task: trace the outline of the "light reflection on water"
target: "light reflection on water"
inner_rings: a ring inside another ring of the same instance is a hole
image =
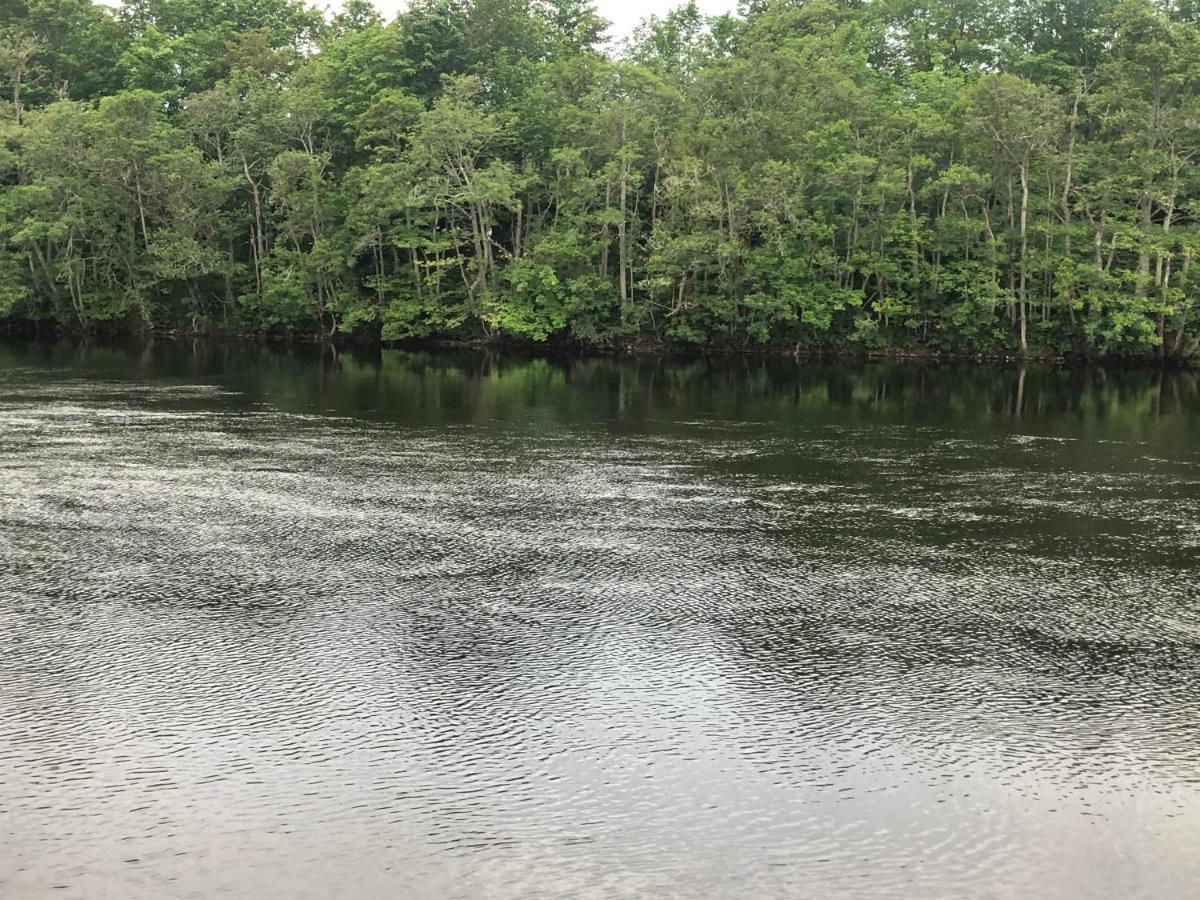
[[[316,350],[163,343],[135,351],[63,346],[0,346],[0,895],[7,897],[764,896],[1190,896],[1200,876],[1200,559],[1200,406],[1195,375],[864,366],[523,360],[466,355],[321,356]]]

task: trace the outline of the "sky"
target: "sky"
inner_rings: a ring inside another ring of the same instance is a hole
[[[609,36],[618,40],[626,37],[640,20],[650,15],[660,15],[681,4],[686,0],[596,0],[599,13],[612,23]],[[736,11],[737,0],[697,0],[697,4],[704,14],[715,15]],[[388,20],[407,5],[406,0],[374,0],[376,5]]]
[[[609,35],[615,39],[625,38],[642,19],[651,15],[661,15],[682,4],[686,0],[597,0],[597,5],[600,15],[613,23]],[[697,5],[705,15],[716,15],[736,11],[738,0],[697,0]]]
[[[641,20],[651,15],[661,15],[682,4],[687,0],[596,0],[599,14],[612,23],[608,36],[614,41],[619,41],[627,37]],[[698,7],[705,15],[717,15],[737,11],[737,0],[697,0]],[[387,21],[407,5],[407,0],[371,0]],[[310,4],[319,8],[340,8],[340,0],[307,0]],[[96,0],[106,6],[120,6],[120,0]]]

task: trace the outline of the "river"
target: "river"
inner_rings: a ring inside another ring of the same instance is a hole
[[[326,352],[310,347],[160,341],[140,346],[0,343],[0,897],[15,898],[638,897],[1193,897],[1200,881],[1200,379],[1196,373],[732,360],[539,359],[504,353]]]

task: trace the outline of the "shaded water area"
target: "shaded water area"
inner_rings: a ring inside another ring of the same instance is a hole
[[[242,344],[161,343],[133,348],[0,344],[0,897],[43,897],[1190,897],[1200,881],[1200,398],[1196,374],[791,363],[564,360],[386,351],[364,356]]]

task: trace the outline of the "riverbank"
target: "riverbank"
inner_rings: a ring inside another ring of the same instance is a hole
[[[575,355],[608,358],[654,357],[669,358],[788,358],[816,361],[889,361],[932,364],[951,363],[972,363],[994,365],[1036,364],[1068,367],[1099,366],[1114,368],[1200,368],[1200,358],[1150,355],[1105,355],[1037,350],[1022,352],[1015,348],[980,350],[951,350],[915,347],[893,347],[785,345],[704,345],[644,340],[600,343],[560,338],[539,342],[504,336],[474,338],[434,337],[387,341],[360,335],[337,334],[331,337],[296,331],[191,330],[165,327],[139,331],[111,328],[99,330],[90,336],[107,342],[140,339],[193,340],[230,340],[272,344],[327,345],[337,350],[352,348],[390,348],[414,351],[433,350],[510,351],[533,355]],[[21,339],[81,339],[83,334],[51,323],[13,320],[0,322],[0,335]]]

